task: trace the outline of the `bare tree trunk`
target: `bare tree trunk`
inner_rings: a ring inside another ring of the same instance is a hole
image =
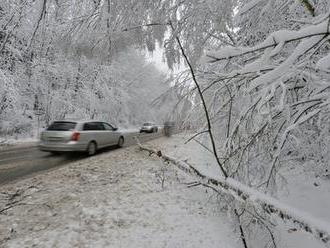
[[[42,7],[39,18],[37,22],[34,30],[28,45],[27,48],[27,50],[29,50],[31,46],[37,31],[39,27],[41,21],[44,17],[46,13],[46,6],[47,0],[41,0],[43,1],[42,6]]]
[[[107,10],[108,14],[107,21],[108,40],[109,44],[108,51],[108,55],[109,65],[111,62],[111,48],[112,44],[110,43],[112,43],[110,34],[111,34],[110,30],[111,24],[111,0],[107,0]]]

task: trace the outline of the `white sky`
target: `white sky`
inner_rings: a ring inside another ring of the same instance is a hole
[[[165,57],[163,55],[164,51],[164,50],[157,42],[156,46],[156,50],[151,53],[147,51],[146,53],[147,55],[147,61],[154,63],[158,69],[165,73],[170,74],[176,74],[182,71],[187,69],[183,64],[175,66],[173,71],[170,70],[163,58]]]
[[[170,73],[170,71],[169,67],[168,67],[166,62],[164,62],[163,57],[163,52],[164,52],[163,48],[159,47],[158,43],[157,45],[156,43],[156,50],[152,52],[154,53],[147,52],[147,60],[154,63],[158,69],[166,73]]]

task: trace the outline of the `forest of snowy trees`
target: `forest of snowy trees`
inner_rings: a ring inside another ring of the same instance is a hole
[[[1,1],[0,6],[1,74],[0,99],[0,116],[1,122],[0,131],[2,135],[31,134],[31,130],[35,128],[37,118],[41,120],[42,126],[48,125],[50,121],[65,118],[97,118],[106,120],[120,126],[138,125],[147,120],[164,120],[177,100],[180,93],[169,89],[170,81],[165,73],[159,70],[154,64],[147,61],[147,50],[144,45],[147,38],[138,31],[126,32],[122,29],[135,25],[137,17],[133,18],[128,12],[132,8],[126,8],[127,3],[113,2],[108,6],[110,2],[94,1]],[[165,92],[171,93],[166,97],[174,103],[164,106],[156,106],[164,97]]]
[[[285,184],[285,178],[279,173],[288,160],[295,161],[295,165],[308,164],[317,175],[328,173],[330,156],[330,110],[329,106],[330,78],[330,1],[324,0],[99,0],[1,0],[0,5],[0,132],[7,135],[28,131],[36,120],[38,111],[43,111],[42,120],[46,125],[52,120],[72,116],[84,118],[102,118],[120,124],[136,124],[146,119],[183,118],[179,111],[190,113],[182,121],[196,128],[198,134],[194,138],[216,157],[222,176],[233,178],[243,184],[264,193],[276,195],[277,190]],[[231,197],[226,197],[227,204],[231,205],[233,216],[237,216],[243,239],[249,240],[257,229],[261,234],[259,242],[264,244],[259,247],[276,247],[277,237],[273,230],[274,223],[270,220],[264,210],[238,203]],[[146,61],[146,54],[154,51],[159,46],[163,48],[165,60],[170,70],[180,65],[181,71],[169,76]]]

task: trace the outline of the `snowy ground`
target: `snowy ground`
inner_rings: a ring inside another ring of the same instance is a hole
[[[15,144],[15,147],[29,147],[37,145],[38,139],[34,138],[18,139],[1,139],[0,137],[0,151],[8,149],[8,147],[14,146]]]
[[[293,164],[288,164],[286,169],[281,170],[281,176],[287,181],[279,190],[278,199],[283,202],[299,211],[303,211],[316,220],[320,220],[324,222],[330,223],[330,215],[329,211],[330,207],[330,181],[329,176],[315,177],[314,173],[306,168],[311,168],[306,165],[306,167],[293,166]],[[217,175],[221,174],[220,170],[212,154],[194,141],[184,144],[192,135],[187,134],[172,138],[170,142],[165,146],[158,146],[157,149],[161,150],[166,154],[192,164],[201,171],[207,175]],[[311,236],[311,235],[301,231],[292,231],[293,226],[292,223],[283,223],[278,218],[274,218],[273,222],[278,223],[276,233],[277,237],[278,247],[285,248],[315,248],[330,247],[320,241]],[[251,246],[254,248],[261,247],[256,244]]]
[[[149,157],[134,147],[128,147],[81,160],[60,168],[0,187],[0,247],[211,247],[232,248],[241,247],[240,241],[234,233],[230,220],[219,208],[218,199],[210,192],[206,193],[204,189],[194,187],[188,189],[184,183],[193,180],[171,166],[165,166],[156,157]],[[163,138],[149,142],[151,146],[165,147],[174,153],[178,148],[176,144],[183,137],[177,136],[171,139]],[[165,179],[163,187],[161,179]]]
[[[294,166],[287,164],[286,168],[283,168],[280,173],[284,177],[286,182],[278,195],[282,202],[286,203],[295,208],[304,211],[315,218],[324,222],[330,223],[330,211],[329,213],[330,205],[330,182],[329,177],[319,177],[315,176],[314,172],[310,170],[310,165],[304,164],[300,166]],[[296,232],[289,233],[282,230],[281,233],[282,239],[286,241],[287,247],[298,247],[305,248],[314,247],[312,248],[330,247],[330,243],[325,246],[325,244],[318,242],[315,239],[304,233]]]
[[[168,247],[210,247],[233,248],[242,247],[241,241],[237,238],[231,220],[220,210],[221,200],[201,187],[188,188],[185,183],[196,180],[179,171],[173,166],[166,166],[153,156],[149,157],[146,152],[142,152],[135,146],[103,153],[97,156],[84,159],[54,170],[0,187],[0,247]],[[287,179],[287,185],[279,194],[280,200],[319,219],[330,222],[328,211],[330,205],[330,184],[328,178],[317,178],[303,168],[289,167],[281,172]],[[149,141],[146,145],[159,149],[164,153],[192,164],[209,173],[220,173],[211,153],[205,152],[204,148],[193,141],[185,145],[184,142],[189,138],[189,134],[181,135]],[[290,222],[285,225],[279,223],[277,234],[279,248],[322,248],[324,244],[304,232],[292,232]],[[1,211],[9,206],[8,210]]]

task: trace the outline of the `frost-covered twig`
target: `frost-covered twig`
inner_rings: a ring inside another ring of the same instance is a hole
[[[170,24],[168,23],[146,23],[148,24],[144,24],[131,27],[124,28],[120,31],[125,32],[132,31],[137,29],[141,29],[147,27],[162,26],[166,26]]]
[[[237,165],[236,169],[232,172],[231,176],[238,172],[239,167],[240,167],[244,156],[246,151],[249,147],[257,138],[257,137],[263,133],[265,129],[268,125],[270,123],[265,123],[256,133],[252,135],[251,139],[249,141],[242,149],[239,160],[237,164]]]
[[[204,133],[207,133],[208,131],[209,130],[206,130],[199,132],[195,134],[186,141],[185,140],[185,144],[189,143],[190,141],[194,139],[198,136]]]
[[[320,109],[316,109],[312,111],[308,112],[310,109],[320,104],[320,102],[318,102],[314,104],[307,107],[299,112],[297,117],[295,119],[292,124],[287,127],[282,136],[281,139],[278,149],[278,151],[275,155],[273,159],[272,163],[266,182],[267,187],[269,186],[270,182],[271,179],[274,174],[275,166],[279,159],[279,157],[284,146],[287,140],[287,138],[290,132],[300,125],[312,118],[316,115],[322,110]]]

